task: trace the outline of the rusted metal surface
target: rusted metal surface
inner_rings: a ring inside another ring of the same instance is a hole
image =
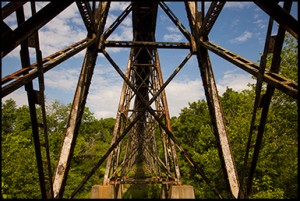
[[[263,81],[263,76],[265,71],[266,65],[266,61],[269,50],[271,38],[271,34],[273,26],[273,19],[270,18],[266,36],[264,51],[261,57],[259,73],[257,80],[255,91],[255,96],[254,105],[251,122],[250,125],[250,129],[247,143],[246,148],[243,167],[243,171],[241,173],[241,189],[239,197],[242,198],[247,197],[247,195],[244,188],[244,185],[246,181],[246,173],[248,165],[249,155],[252,143],[253,136],[255,127],[256,127],[255,124],[258,108],[259,110],[261,97],[262,97],[261,92]]]
[[[149,47],[158,48],[177,49],[188,49],[190,48],[190,44],[187,42],[154,42],[146,41],[148,42],[138,41],[105,41],[104,43],[106,47]]]
[[[233,156],[230,149],[230,144],[228,140],[224,119],[221,105],[219,99],[216,85],[208,53],[208,50],[202,47],[199,41],[201,36],[200,29],[202,23],[198,17],[197,10],[194,12],[192,12],[197,6],[196,2],[192,7],[190,3],[186,3],[188,15],[193,16],[194,20],[190,20],[191,27],[194,27],[193,36],[195,38],[196,46],[196,51],[195,53],[197,57],[201,74],[207,102],[210,113],[212,123],[218,147],[221,163],[223,167],[224,175],[228,185],[229,192],[234,198],[238,198],[239,190],[239,182]]]
[[[262,9],[271,17],[276,21],[286,30],[290,33],[297,39],[298,39],[299,25],[298,20],[295,19],[289,12],[290,12],[278,5],[278,1],[266,1],[268,0],[258,1],[257,0],[253,2],[256,4]]]
[[[39,90],[35,90],[33,86],[33,82],[31,81],[26,84],[25,87],[27,93],[30,116],[35,153],[37,163],[41,195],[43,199],[51,198],[53,197],[52,184],[52,176],[49,150],[48,137],[46,115],[44,93],[44,80],[41,62],[42,57],[39,45],[38,33],[36,32],[34,35],[34,41],[36,53],[36,57],[38,72],[38,78]],[[30,63],[28,42],[27,39],[21,43],[21,48],[20,55],[23,69]],[[18,24],[22,24],[25,20],[24,12],[23,7],[20,6],[16,11],[17,19]],[[38,122],[37,113],[37,105],[41,106],[42,116],[42,123]],[[31,11],[34,16],[35,13],[35,5],[33,1],[31,4]],[[48,185],[46,184],[48,181]]]
[[[222,10],[226,2],[224,1],[213,1],[210,6],[204,19],[203,20],[202,24],[200,28],[200,32],[202,36],[207,36],[211,30],[214,24]],[[203,11],[202,13],[204,13]]]
[[[34,64],[29,64],[23,68],[1,79],[1,96],[2,98],[11,93],[25,84],[33,80],[38,77],[37,63],[32,63]],[[83,50],[89,46],[94,42],[95,38],[89,39],[91,38],[86,38],[68,47],[49,56],[42,59],[43,69],[44,73],[48,71],[69,58],[73,56],[79,52]]]
[[[96,26],[95,23],[94,17],[91,10],[90,5],[88,1],[76,1],[77,7],[78,7],[83,20],[85,25],[88,32],[88,36],[91,37],[92,37],[92,34],[95,33]]]
[[[267,84],[267,88],[265,93],[264,96],[264,100],[261,104],[262,106],[262,110],[258,127],[256,140],[252,158],[250,170],[247,182],[246,195],[247,196],[250,194],[254,177],[255,171],[257,164],[261,146],[268,113],[271,102],[272,97],[274,93],[275,87],[269,84]],[[270,71],[277,73],[278,73],[280,67],[281,59],[281,52],[284,41],[285,34],[285,30],[281,24],[278,29],[278,31],[275,42],[275,47],[273,55],[272,60]],[[284,2],[283,8],[287,11],[290,12],[291,6],[292,6],[292,2]]]
[[[98,12],[102,14],[97,16],[101,19],[98,19],[96,38],[93,44],[87,48],[85,58],[82,67],[73,101],[71,110],[62,147],[60,153],[59,158],[54,177],[53,185],[54,197],[57,198],[61,198],[63,195],[65,185],[67,178],[68,172],[70,168],[70,161],[72,158],[78,132],[88,93],[97,57],[97,52],[98,44],[100,40],[100,35],[103,34],[103,27],[106,22],[106,18],[109,8],[110,3],[106,2],[100,4],[101,8]]]
[[[73,2],[71,1],[62,1],[64,2],[53,1],[48,4],[33,16],[23,23],[18,26],[11,34],[7,35],[2,35],[1,33],[1,58],[3,57],[19,45],[19,44],[30,36],[47,23],[66,8]]]
[[[259,76],[259,66],[255,63],[232,52],[228,50],[209,41],[200,41],[201,45],[230,62],[234,64],[238,67],[257,77]],[[298,98],[298,83],[279,74],[266,69],[264,74],[263,77],[263,81],[268,82],[266,83],[270,84],[279,90],[294,98]]]
[[[118,183],[119,178],[127,175],[130,170],[135,166],[142,171],[144,175],[135,175],[139,179],[133,178],[130,180],[122,180],[122,183],[158,183],[162,184],[162,180],[153,181],[146,179],[149,173],[157,178],[161,178],[161,171],[167,171],[168,179],[169,183],[163,184],[180,184],[180,172],[175,150],[174,142],[170,141],[164,132],[160,134],[163,141],[165,158],[162,161],[158,156],[155,133],[155,122],[147,110],[154,100],[156,108],[153,113],[158,114],[170,130],[170,119],[164,90],[160,89],[163,84],[159,60],[157,50],[153,48],[150,44],[155,44],[154,35],[154,29],[156,20],[157,4],[155,5],[134,2],[132,6],[134,18],[133,31],[134,36],[133,43],[138,43],[143,44],[143,48],[136,45],[132,48],[125,76],[120,69],[112,60],[104,50],[104,54],[123,78],[124,82],[113,134],[112,145],[116,142],[116,140],[124,131],[132,120],[138,116],[139,118],[129,132],[124,157],[120,159],[120,145],[116,146],[115,150],[111,152],[107,160],[103,183],[105,185]],[[145,21],[152,26],[151,30],[144,32]],[[150,102],[150,97],[154,95],[160,90],[161,94],[156,95],[156,98],[152,97]],[[133,108],[130,108],[130,101],[134,101]]]
[[[18,9],[19,8],[24,5],[27,1],[12,1],[10,2],[4,6],[1,10],[1,16],[2,20],[3,20]]]

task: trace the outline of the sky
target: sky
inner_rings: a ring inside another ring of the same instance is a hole
[[[269,16],[255,4],[251,2],[230,1],[226,3],[209,35],[209,40],[249,60],[258,64],[264,45],[269,18]],[[123,80],[103,55],[99,54],[96,64],[86,104],[97,119],[103,118],[116,117],[118,105],[120,98]],[[39,30],[39,40],[43,58],[79,41],[86,37],[87,32],[75,2],[56,17]],[[194,54],[183,68],[166,88],[166,92],[170,115],[177,116],[184,107],[188,107],[189,103],[205,98],[204,92],[197,60]],[[50,105],[54,100],[64,104],[72,103],[85,52],[84,50],[44,74],[45,86],[46,105]],[[211,61],[219,94],[222,95],[228,87],[238,91],[249,88],[248,83],[257,83],[251,75],[209,51]],[[188,42],[185,38],[161,8],[159,7],[157,18],[156,41],[161,42]],[[188,50],[158,49],[164,82],[166,81],[175,69],[188,54]],[[20,69],[21,65],[19,53],[19,46],[2,59],[2,78]],[[128,41],[132,40],[132,17],[131,12],[110,36],[107,40],[121,40]],[[124,73],[129,57],[129,48],[106,48],[107,51]],[[165,2],[168,6],[185,27],[190,31],[187,16],[183,2]],[[129,4],[129,2],[112,2],[110,8],[105,29],[107,29]],[[28,105],[25,89],[22,87],[3,98],[2,102],[11,98],[15,100],[18,106]],[[17,27],[16,16],[13,14],[4,20],[13,30]],[[291,14],[298,20],[298,3],[294,0]],[[31,15],[30,3],[25,3],[25,16],[27,20]],[[37,11],[49,2],[36,2]],[[31,47],[31,63],[35,62],[35,51]],[[274,22],[272,34],[276,35],[278,23]],[[37,78],[34,82],[35,89],[37,89]],[[206,3],[205,12],[209,7],[209,3]],[[1,1],[2,7],[7,3]]]

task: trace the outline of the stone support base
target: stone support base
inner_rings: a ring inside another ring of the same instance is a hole
[[[193,186],[189,185],[172,185],[169,190],[168,197],[170,199],[195,199],[194,189]]]
[[[103,199],[107,198],[108,199],[112,199],[121,198],[121,186],[118,186],[117,188],[113,185],[94,185],[93,187],[92,185],[91,198],[98,198]]]

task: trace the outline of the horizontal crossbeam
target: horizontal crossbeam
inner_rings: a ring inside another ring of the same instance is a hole
[[[188,42],[155,42],[133,41],[105,41],[104,43],[106,47],[145,47],[150,48],[148,47],[159,48],[166,48],[183,49],[189,49],[190,47],[190,43]]]
[[[21,69],[5,77],[1,80],[1,98],[2,98],[23,86],[27,83],[38,77],[37,63],[35,63],[27,67]],[[42,60],[43,67],[43,71],[44,73],[51,69],[57,65],[71,57],[92,44],[94,41],[94,39],[86,38],[66,48],[51,55],[47,57]]]
[[[209,50],[225,59],[258,78],[259,75],[259,65],[246,59],[236,54],[209,41],[200,41],[201,45],[208,49]],[[298,96],[298,85],[299,84],[294,81],[284,77],[281,75],[277,73],[272,72],[267,69],[266,69],[264,74],[263,77],[263,81],[264,81],[273,86],[284,93],[296,99]]]
[[[6,55],[15,48],[22,42],[33,34],[39,29],[51,20],[71,4],[72,4],[72,1],[53,1],[48,4],[33,16],[26,21],[21,25],[16,28],[12,33],[3,35],[1,33],[1,57],[4,57]]]

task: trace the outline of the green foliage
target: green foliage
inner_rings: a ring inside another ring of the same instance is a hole
[[[30,115],[28,106],[24,106],[17,108],[15,101],[9,98],[2,106],[2,128],[1,143],[2,153],[1,176],[2,184],[1,193],[3,198],[41,198],[40,191],[38,174],[32,135]],[[64,197],[69,197],[88,173],[95,165],[97,161],[106,151],[110,144],[112,132],[115,120],[112,118],[97,120],[89,110],[88,108],[85,108],[83,118],[75,147],[74,154],[69,173],[65,190]],[[71,105],[66,106],[56,101],[47,106],[47,123],[48,129],[51,164],[54,172],[65,131],[66,124]],[[80,192],[75,196],[78,198],[85,198],[89,196],[91,186],[95,184],[99,184],[99,180],[98,175],[103,174],[103,164],[96,174],[88,181]],[[38,116],[41,116],[40,111],[38,109]]]
[[[298,154],[298,102],[280,91],[275,90],[270,107],[264,133],[263,140],[253,184],[251,198],[298,198]],[[178,118],[172,118],[172,123],[174,132],[196,163],[200,165],[211,182],[212,186],[216,186],[220,190],[223,197],[226,197],[225,183],[222,179],[222,172],[220,168],[219,156],[215,144],[215,140],[208,113],[208,109],[204,107],[207,104],[203,100],[188,104],[190,108],[183,108]],[[249,134],[250,122],[252,116],[255,93],[255,85],[252,89],[237,92],[229,88],[223,93],[220,99],[226,124],[226,128],[232,153],[234,157],[239,176],[243,170],[243,164],[245,149]],[[280,73],[293,80],[298,81],[298,45],[288,33],[282,53]],[[194,171],[192,167],[186,165],[183,157],[180,157],[180,162],[181,172],[184,178],[184,182],[192,184],[195,189],[196,198],[214,198],[216,197],[208,186],[199,175]],[[269,67],[273,55],[269,55],[267,65]],[[261,111],[258,111],[256,120],[259,120]],[[250,158],[254,154],[250,151]],[[259,121],[255,123],[258,125]]]

